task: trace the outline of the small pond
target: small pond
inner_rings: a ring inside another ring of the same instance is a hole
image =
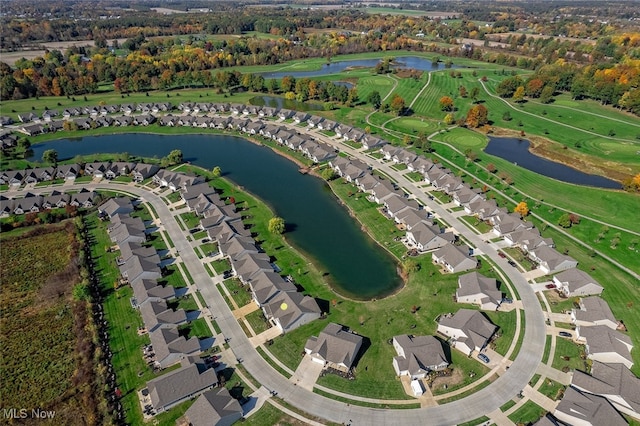
[[[593,175],[582,172],[561,163],[555,162],[535,155],[529,151],[530,142],[526,139],[490,137],[485,152],[515,163],[519,166],[542,175],[561,181],[574,184],[604,188],[611,189],[621,189],[621,183],[598,175]]]
[[[310,77],[314,77],[335,74],[342,72],[350,68],[373,68],[382,60],[378,59],[361,59],[359,60],[352,60],[333,62],[323,65],[320,70],[308,71],[290,71],[266,72],[260,74],[265,78],[271,78],[280,79],[286,76],[292,76],[296,78]],[[427,58],[411,56],[396,57],[393,66],[395,68],[411,68],[423,71],[431,71],[440,69],[444,69],[444,64],[433,64],[431,59]],[[455,65],[451,68],[457,68]]]

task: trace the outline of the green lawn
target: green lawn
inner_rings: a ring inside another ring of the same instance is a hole
[[[590,365],[590,361],[581,358],[585,355],[585,346],[573,343],[570,339],[562,338],[556,338],[556,348],[552,365],[553,368],[563,371],[579,369],[585,371],[590,371],[590,368],[585,368]]]
[[[538,390],[539,392],[553,400],[558,400],[562,399],[566,386],[562,385],[562,384],[550,379],[546,378],[543,383]]]
[[[251,326],[251,327],[256,334],[260,334],[261,332],[265,331],[270,328],[270,326],[263,314],[262,310],[257,310],[245,316],[245,318]]]
[[[530,424],[535,422],[547,412],[544,409],[533,402],[529,400],[523,404],[520,408],[507,417],[517,424]]]
[[[189,230],[193,228],[194,228],[200,224],[200,219],[195,213],[191,212],[190,212],[179,214],[182,219],[185,225]]]
[[[166,267],[167,272],[159,282],[159,283],[163,284],[167,284],[172,286],[176,288],[182,288],[187,286],[178,268],[178,264],[173,264]]]
[[[211,265],[214,269],[216,273],[221,274],[226,271],[232,270],[231,269],[231,265],[228,259],[224,258],[211,262]]]
[[[247,304],[251,301],[251,293],[248,286],[243,285],[239,279],[233,278],[224,281],[224,284],[228,291],[231,296],[239,307],[245,306]]]

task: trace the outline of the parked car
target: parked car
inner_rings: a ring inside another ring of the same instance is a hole
[[[202,239],[201,243],[204,244],[210,242],[210,239],[209,238],[205,238],[203,239]]]
[[[477,358],[481,360],[481,361],[485,363],[489,363],[490,361],[489,357],[484,354],[481,353],[477,355]]]
[[[506,255],[502,252],[498,252],[498,255],[502,258],[506,258]]]
[[[554,284],[550,283],[548,284],[547,285],[546,283],[545,288],[550,289],[554,289],[557,287]]]
[[[513,260],[509,260],[508,262],[512,267],[516,267],[517,266],[515,262]]]
[[[564,331],[560,331],[558,334],[563,337],[571,338],[573,337],[571,333]]]
[[[510,304],[513,303],[513,299],[508,297],[505,297],[502,299],[502,303]]]

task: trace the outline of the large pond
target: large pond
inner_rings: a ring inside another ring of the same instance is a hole
[[[320,70],[306,71],[290,71],[266,72],[260,74],[265,78],[273,78],[280,79],[286,76],[292,76],[296,78],[310,77],[314,77],[335,74],[342,72],[350,68],[371,68],[376,66],[382,59],[361,59],[359,60],[352,60],[333,62],[323,65]],[[445,68],[443,64],[433,64],[431,59],[420,57],[410,56],[396,57],[393,64],[393,68],[410,68],[425,71],[431,71]],[[456,69],[456,66],[451,67]]]
[[[313,176],[300,174],[297,165],[267,148],[252,143],[242,138],[222,135],[190,135],[168,136],[145,134],[121,134],[55,141],[34,145],[32,159],[40,159],[46,149],[56,149],[60,159],[95,153],[110,153],[127,152],[133,155],[149,157],[164,157],[173,149],[181,149],[185,160],[208,169],[219,165],[226,177],[267,202],[278,215],[284,218],[291,231],[286,234],[287,240],[311,258],[321,272],[326,274],[333,287],[342,294],[359,299],[367,299],[388,295],[401,285],[394,260],[388,253],[361,231],[359,225],[338,202],[324,181]]]
[[[485,152],[499,157],[515,163],[519,166],[548,177],[561,181],[576,184],[611,189],[621,189],[621,183],[601,176],[584,173],[563,164],[548,160],[533,154],[529,150],[530,141],[523,139],[490,137]]]

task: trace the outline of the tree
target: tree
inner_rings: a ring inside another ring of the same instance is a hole
[[[524,101],[525,92],[525,88],[523,86],[519,86],[514,93],[512,98],[514,102],[515,102],[519,103]]]
[[[476,102],[479,95],[479,88],[476,86],[475,86],[471,89],[470,93],[470,97],[474,100],[472,101]]]
[[[465,86],[461,85],[459,88],[459,94],[462,98],[466,98],[467,96],[467,90]]]
[[[329,167],[323,169],[320,174],[322,178],[328,181],[333,180],[336,176],[336,174],[333,168]]]
[[[57,151],[53,149],[45,150],[42,156],[42,160],[47,163],[50,163],[56,165],[58,161],[58,155]]]
[[[448,96],[442,96],[439,101],[440,107],[442,111],[453,111],[454,109],[454,103],[452,99]]]
[[[377,91],[372,91],[367,97],[367,102],[372,105],[375,109],[379,109],[381,105],[381,96],[379,92]]]
[[[471,108],[468,113],[466,119],[466,123],[469,127],[476,128],[488,123],[488,110],[484,105],[480,104]]]
[[[554,89],[551,85],[546,85],[542,90],[539,98],[542,103],[547,104],[551,102],[554,93]]]
[[[491,173],[495,173],[497,169],[496,170],[496,166],[492,163],[488,163],[486,167],[487,171]]]
[[[404,111],[405,107],[405,100],[397,94],[395,94],[392,99],[390,105],[390,109],[395,112],[396,112],[397,115],[402,115]]]
[[[173,150],[165,157],[164,162],[168,165],[172,165],[179,164],[183,162],[183,154],[181,150],[175,149],[177,150]]]
[[[448,113],[444,118],[444,123],[447,125],[451,125],[455,122],[455,118],[453,114],[452,113]]]
[[[564,228],[570,228],[572,224],[569,213],[565,213],[560,217],[558,221],[558,225]]]
[[[215,166],[212,170],[212,174],[214,178],[220,177],[222,173],[221,170],[222,169],[218,166]]]
[[[285,229],[285,222],[283,218],[279,217],[274,217],[269,220],[268,224],[268,228],[269,232],[276,234],[280,234],[284,233]]]
[[[520,214],[523,217],[527,216],[529,213],[529,209],[527,204],[525,201],[522,201],[514,208],[514,212],[516,212]]]

